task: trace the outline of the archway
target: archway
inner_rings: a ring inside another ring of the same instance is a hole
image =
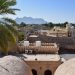
[[[37,71],[34,69],[32,69],[32,73],[33,75],[37,75]]]
[[[44,75],[52,75],[52,72],[50,70],[46,70],[44,73]]]

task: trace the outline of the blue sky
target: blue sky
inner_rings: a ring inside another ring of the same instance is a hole
[[[15,7],[20,9],[22,10],[15,13],[18,15],[14,16],[10,16],[14,18],[19,17],[24,17],[24,16],[36,18],[42,18],[49,22],[57,23],[61,22],[59,23],[67,21],[70,22],[75,23],[75,0],[17,0],[17,5]]]

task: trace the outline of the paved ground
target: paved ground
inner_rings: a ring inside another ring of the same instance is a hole
[[[67,60],[68,60],[72,58],[75,58],[75,54],[60,54],[60,58],[61,57]]]

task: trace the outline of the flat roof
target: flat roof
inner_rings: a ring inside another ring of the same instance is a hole
[[[24,54],[22,55],[25,56],[25,59],[23,60],[28,61],[59,61],[60,60],[60,56],[57,54],[38,54],[34,55]]]

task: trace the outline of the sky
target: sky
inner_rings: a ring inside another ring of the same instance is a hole
[[[58,23],[66,22],[67,21],[71,23],[75,23],[75,0],[17,0],[17,5],[14,7],[20,9],[20,11],[17,11],[15,16],[9,16],[13,18],[19,17],[20,18],[21,18],[25,16],[28,17],[38,18],[42,18],[47,21],[49,22]]]

